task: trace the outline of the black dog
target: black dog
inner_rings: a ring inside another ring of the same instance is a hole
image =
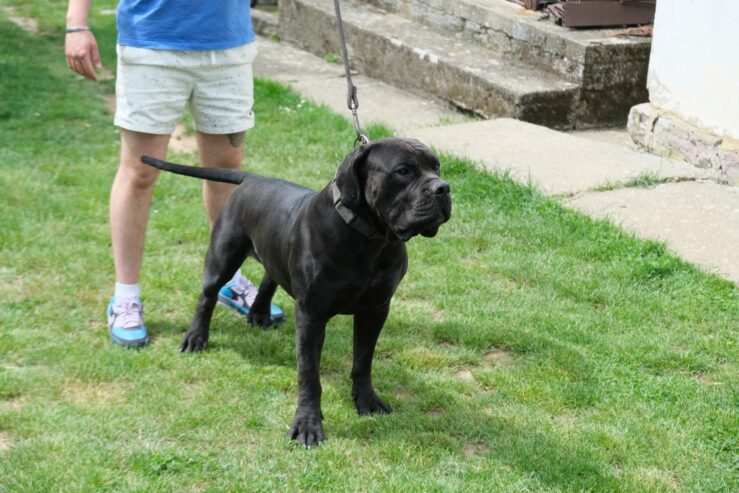
[[[305,446],[312,446],[323,440],[319,367],[326,323],[336,314],[354,314],[352,396],[359,415],[391,412],[391,408],[377,396],[372,386],[371,368],[376,342],[388,314],[390,301],[407,268],[406,241],[418,234],[432,238],[451,215],[450,186],[439,177],[439,161],[426,146],[415,140],[391,138],[376,141],[355,150],[341,163],[334,180],[318,193],[289,182],[234,170],[198,168],[173,164],[146,157],[142,161],[157,168],[209,180],[239,184],[226,203],[214,226],[205,262],[202,290],[194,318],[181,346],[181,351],[200,351],[207,347],[209,327],[218,291],[232,276],[248,255],[262,263],[266,271],[248,317],[250,324],[269,325],[271,299],[278,285],[295,298],[296,349],[298,364],[298,406],[289,436]]]

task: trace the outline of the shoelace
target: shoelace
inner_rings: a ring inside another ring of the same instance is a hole
[[[113,312],[116,317],[115,321],[115,325],[124,328],[133,328],[143,325],[142,310],[142,305],[138,299],[125,299],[120,302],[115,304],[113,308]]]
[[[250,308],[256,297],[258,290],[253,283],[244,277],[242,277],[237,285],[232,288],[235,294],[243,297]]]

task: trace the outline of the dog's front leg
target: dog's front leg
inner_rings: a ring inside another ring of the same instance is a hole
[[[322,425],[320,367],[321,352],[325,336],[326,319],[317,319],[306,312],[299,301],[296,305],[296,349],[298,368],[298,404],[293,424],[289,431],[288,436],[292,439],[307,447],[314,446],[324,440],[324,434]]]
[[[372,363],[377,340],[389,312],[389,303],[381,307],[373,308],[354,314],[354,327],[353,346],[354,358],[351,376],[353,382],[352,389],[352,395],[358,414],[367,415],[378,413],[385,414],[392,412],[391,407],[380,399],[374,391],[372,383]]]

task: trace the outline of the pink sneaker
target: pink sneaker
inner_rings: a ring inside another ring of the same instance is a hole
[[[143,303],[137,298],[128,298],[117,301],[114,296],[110,301],[107,308],[107,312],[109,331],[111,337],[114,343],[128,347],[140,347],[148,344],[148,335],[143,319]]]
[[[254,301],[258,292],[258,288],[254,286],[252,282],[242,276],[238,281],[230,281],[220,289],[218,296],[218,302],[245,316],[249,314],[249,310]],[[284,321],[284,312],[278,307],[271,304],[270,317],[270,321],[276,324]]]

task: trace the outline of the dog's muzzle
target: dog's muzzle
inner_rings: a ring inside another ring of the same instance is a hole
[[[425,184],[421,191],[420,197],[413,206],[410,212],[410,217],[405,226],[394,232],[400,240],[407,241],[412,237],[419,234],[425,237],[432,237],[436,235],[441,225],[448,221],[451,216],[451,204],[450,185],[439,177]]]

